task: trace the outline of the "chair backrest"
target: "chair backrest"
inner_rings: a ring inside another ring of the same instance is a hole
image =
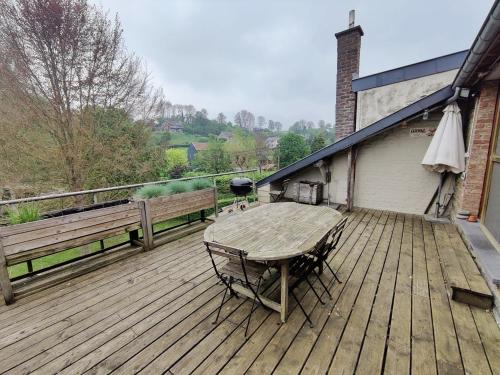
[[[347,217],[344,217],[341,221],[334,226],[319,242],[315,250],[315,254],[321,258],[326,259],[332,251],[336,248],[341,237],[347,221]]]
[[[213,254],[221,256],[228,258],[230,262],[233,262],[233,264],[240,264],[242,273],[243,273],[246,282],[249,283],[246,269],[245,264],[246,262],[247,252],[241,249],[236,248],[221,244],[217,242],[209,241],[204,241],[204,243],[211,259],[214,270],[217,276],[222,280],[222,276],[219,271],[213,257]]]
[[[343,231],[345,228],[347,221],[347,217],[344,217],[341,221],[334,226],[330,232],[331,239],[330,243],[331,249],[335,249],[342,235]]]

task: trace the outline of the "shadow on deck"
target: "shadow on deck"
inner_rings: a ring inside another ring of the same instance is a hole
[[[68,282],[21,299],[11,306],[0,306],[0,373],[9,373],[137,373],[212,374],[220,371],[227,374],[252,373],[332,373],[337,374],[364,373],[470,373],[487,374],[500,372],[500,332],[491,312],[450,300],[438,252],[443,241],[452,244],[462,240],[453,227],[435,227],[414,216],[359,209],[351,215],[338,250],[330,262],[338,270],[343,284],[333,283],[327,272],[322,276],[329,285],[333,298],[325,305],[320,305],[310,289],[304,288],[297,291],[315,323],[311,329],[292,300],[287,324],[280,324],[279,314],[260,308],[253,314],[249,340],[244,339],[244,321],[250,309],[249,300],[232,298],[224,306],[218,324],[212,324],[223,289],[217,282],[202,243],[202,232],[195,233],[149,252],[139,254]]]

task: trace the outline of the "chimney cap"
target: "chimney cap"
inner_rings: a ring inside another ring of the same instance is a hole
[[[363,30],[362,30],[361,26],[358,25],[339,32],[334,34],[337,39],[342,36],[346,34],[354,33],[355,32],[359,32],[359,33],[362,37],[364,34]]]

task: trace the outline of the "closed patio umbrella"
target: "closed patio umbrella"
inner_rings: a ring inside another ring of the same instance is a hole
[[[455,102],[446,106],[443,112],[444,114],[438,126],[424,157],[421,164],[428,170],[441,173],[437,204],[436,217],[438,216],[440,195],[442,186],[447,172],[451,172],[455,174],[462,173],[465,169],[465,150],[463,137],[462,122],[459,106]]]

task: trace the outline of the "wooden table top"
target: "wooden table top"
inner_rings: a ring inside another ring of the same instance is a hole
[[[311,251],[319,240],[335,225],[341,220],[342,216],[339,212],[329,207],[308,205],[290,202],[266,204],[246,211],[237,213],[220,218],[206,229],[204,233],[204,240],[218,243],[248,251],[248,259],[264,261],[288,259]]]

